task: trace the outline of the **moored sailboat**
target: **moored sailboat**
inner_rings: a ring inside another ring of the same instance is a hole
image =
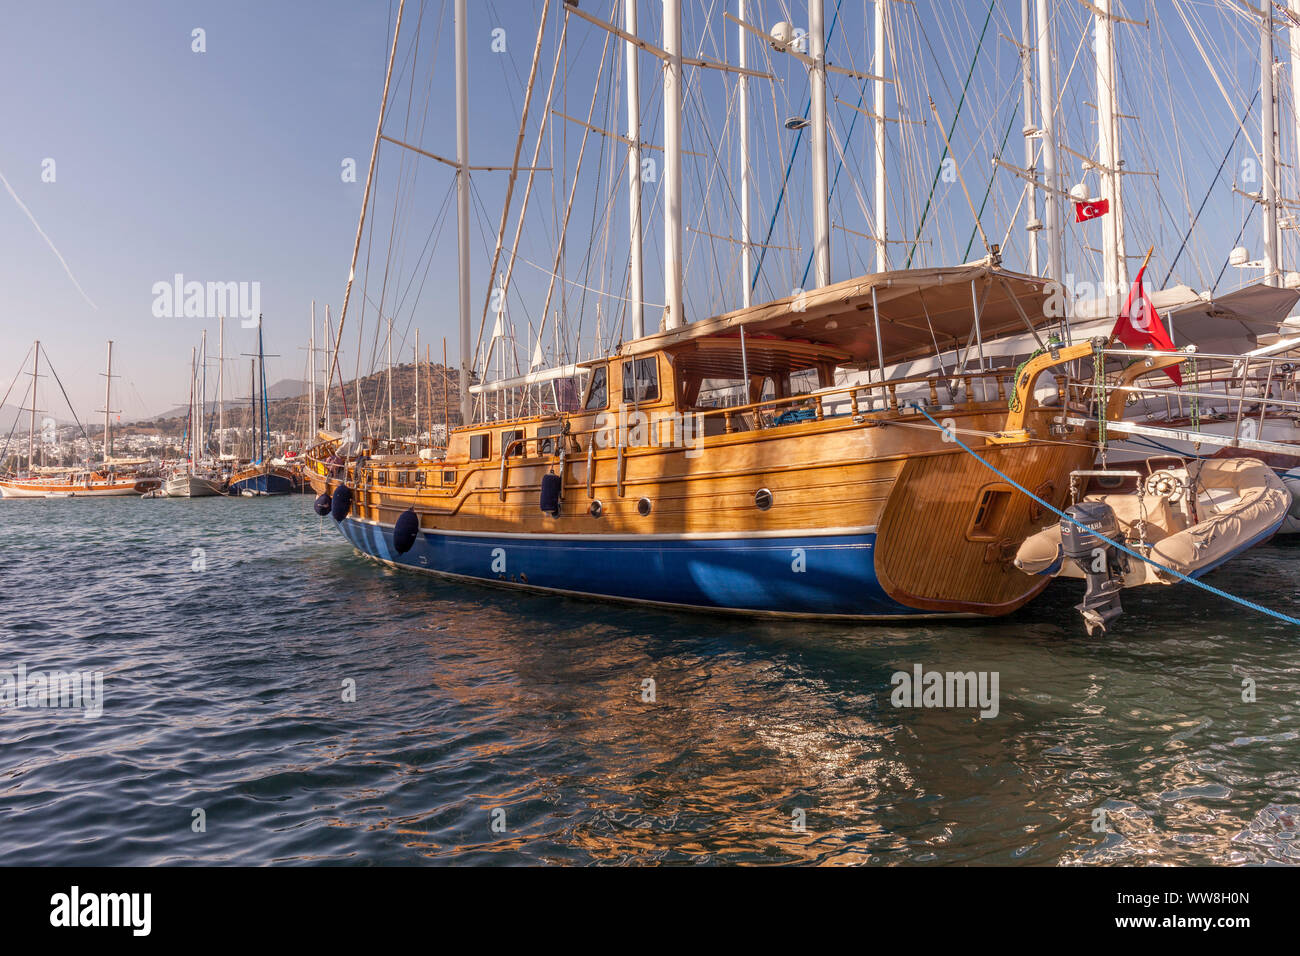
[[[135,464],[119,469],[120,463],[114,463],[111,456],[111,423],[112,341],[108,342],[103,438],[101,464],[98,469],[88,466],[80,470],[42,469],[36,466],[36,386],[40,376],[41,343],[37,341],[33,346],[30,397],[31,404],[26,410],[30,412],[26,469],[18,473],[0,476],[0,497],[8,498],[83,497],[118,497],[142,495],[157,489],[161,482],[155,474],[142,470]]]
[[[187,457],[164,474],[163,489],[168,497],[189,498],[218,496],[225,493],[226,479],[217,468],[205,460],[203,438],[205,413],[205,395],[199,387],[197,355],[192,348],[191,373],[191,394],[186,429]]]
[[[249,431],[252,447],[249,463],[232,471],[228,483],[228,493],[248,497],[289,494],[296,490],[298,484],[292,470],[271,460],[269,452],[271,440],[267,397],[261,319],[259,315],[258,330],[258,353],[254,361],[250,387],[250,426]]]
[[[361,438],[354,423],[308,452],[317,513],[330,515],[357,550],[384,563],[461,580],[668,606],[766,615],[887,620],[1008,614],[1038,595],[1050,579],[1015,567],[1016,551],[1070,502],[1072,476],[1092,465],[1105,424],[1122,413],[1104,373],[1106,338],[1068,345],[1050,334],[1062,317],[1048,306],[1052,281],[1004,270],[995,245],[981,261],[945,268],[890,270],[882,252],[877,272],[835,283],[830,280],[823,3],[809,2],[815,288],[771,301],[735,311],[687,324],[683,315],[681,191],[681,25],[675,0],[664,4],[662,49],[637,43],[632,3],[625,31],[569,6],[572,13],[664,61],[664,303],[660,331],[645,333],[639,284],[639,186],[633,177],[632,338],[553,374],[584,383],[578,402],[537,414],[520,413],[514,397],[548,378],[539,372],[471,386],[464,0],[456,6],[462,425],[452,430],[442,459],[430,461],[415,444]],[[990,367],[982,343],[1013,331],[1027,332],[1039,348],[1019,367]],[[1188,359],[1179,353],[1125,371],[1124,385]],[[365,198],[338,333],[345,322],[367,202]],[[504,398],[492,413],[472,400],[493,391]],[[933,360],[926,374],[900,372],[906,362]],[[785,30],[773,29],[773,46],[789,48]],[[383,129],[382,103],[370,174]]]

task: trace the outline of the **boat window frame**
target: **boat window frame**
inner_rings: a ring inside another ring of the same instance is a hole
[[[600,411],[609,408],[609,362],[604,362],[591,367],[591,373],[588,380],[583,402],[583,411]],[[598,382],[604,397],[601,405],[592,405]]]
[[[658,357],[655,353],[647,356],[637,356],[621,361],[621,394],[623,403],[633,405],[657,401],[660,395]],[[648,364],[653,374],[647,379],[643,379],[638,373],[643,364]],[[640,385],[644,380],[650,384],[645,394],[639,394],[641,390]]]
[[[469,435],[469,460],[474,461],[491,461],[492,455],[491,431]],[[476,445],[478,445],[481,453],[476,454]]]

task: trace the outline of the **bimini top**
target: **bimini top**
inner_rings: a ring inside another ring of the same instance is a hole
[[[773,337],[827,346],[844,354],[844,364],[875,367],[878,363],[873,297],[880,314],[880,336],[886,365],[963,346],[973,339],[977,309],[983,339],[1057,323],[1059,319],[1044,315],[1050,280],[1002,270],[985,262],[957,267],[893,271],[859,277],[761,305],[735,311],[623,343],[618,355],[629,356],[678,347],[702,338],[737,335],[743,326],[747,337]]]

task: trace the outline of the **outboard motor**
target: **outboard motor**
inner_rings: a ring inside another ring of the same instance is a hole
[[[1114,545],[1120,536],[1118,521],[1112,508],[1103,502],[1082,501],[1067,509],[1066,514],[1075,521],[1061,519],[1060,524],[1063,554],[1079,567],[1086,579],[1086,589],[1083,601],[1075,607],[1083,617],[1089,636],[1099,629],[1103,634],[1110,623],[1122,613],[1119,595],[1123,585],[1123,576],[1128,567],[1125,555]]]

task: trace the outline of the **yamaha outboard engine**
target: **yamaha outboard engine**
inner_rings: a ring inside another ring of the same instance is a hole
[[[1123,612],[1119,597],[1127,564],[1124,553],[1114,546],[1120,535],[1118,521],[1112,508],[1103,502],[1083,501],[1070,507],[1065,513],[1074,521],[1061,519],[1060,524],[1063,554],[1077,565],[1085,575],[1086,589],[1082,603],[1076,606],[1083,618],[1090,637],[1098,628],[1104,633],[1108,625]]]

